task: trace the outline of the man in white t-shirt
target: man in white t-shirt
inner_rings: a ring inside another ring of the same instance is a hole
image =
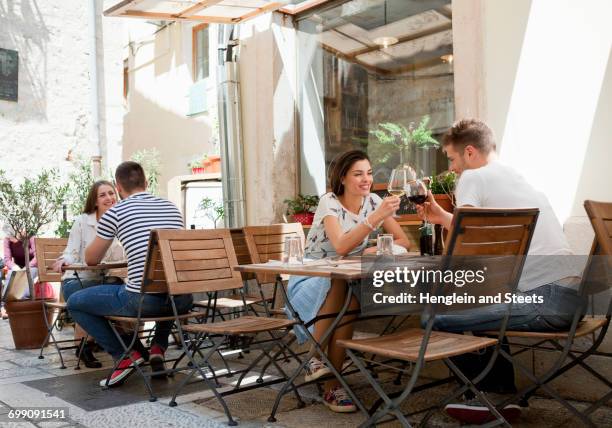
[[[569,258],[555,257],[572,254],[560,224],[545,195],[538,191],[511,167],[500,162],[497,158],[493,133],[484,122],[473,119],[465,119],[455,123],[443,137],[443,147],[450,162],[449,169],[460,175],[455,191],[456,207],[467,206],[490,208],[516,208],[537,207],[540,212],[518,288],[518,293],[541,296],[542,304],[533,303],[513,304],[508,326],[508,330],[548,331],[555,330],[568,330],[577,306],[585,303],[578,296],[575,290],[579,282],[580,271],[563,260]],[[499,328],[507,305],[493,305],[468,311],[461,311],[436,316],[434,329],[455,332],[495,330]],[[497,358],[493,370],[478,384],[479,390],[496,393],[511,393],[516,391],[512,364],[502,358]],[[422,219],[426,213],[429,221],[449,228],[454,216],[440,207],[430,195],[426,203],[416,208]],[[489,409],[478,402],[458,405],[448,405],[446,409],[449,414],[460,419],[468,413],[467,417],[471,423],[480,416],[484,420],[489,417]],[[479,356],[469,355],[455,361],[468,378],[474,378],[484,369],[490,354]],[[520,413],[518,406],[509,406],[503,413],[506,418],[516,418]]]

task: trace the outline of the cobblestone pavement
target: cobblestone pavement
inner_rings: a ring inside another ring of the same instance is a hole
[[[196,383],[187,394],[179,396],[177,407],[168,407],[169,392],[161,393],[157,402],[150,402],[140,379],[135,374],[120,388],[103,391],[97,386],[97,381],[105,376],[110,366],[110,358],[101,352],[96,355],[104,364],[103,370],[82,369],[75,372],[76,359],[72,351],[64,351],[67,369],[59,369],[59,358],[52,348],[45,348],[45,359],[38,359],[38,350],[15,350],[8,321],[0,320],[0,427],[37,427],[41,428],[104,427],[226,427],[226,419],[219,404],[208,389]],[[226,397],[228,404],[242,427],[280,426],[285,427],[356,427],[363,419],[360,414],[334,414],[321,404],[319,392],[315,386],[303,387],[300,392],[308,405],[300,409],[292,394],[284,398],[275,424],[268,423],[267,419],[279,385],[275,385]],[[535,397],[514,427],[572,427],[580,425],[575,419],[569,419],[569,413],[554,401]],[[26,407],[40,407],[66,409],[66,416],[63,420],[47,421],[27,419],[9,421],[9,410]],[[405,411],[414,411],[436,402],[448,392],[448,387],[439,387],[415,395],[405,405]],[[371,390],[359,376],[351,376],[350,381],[359,396],[369,403],[374,399]],[[603,408],[593,416],[598,426],[612,426],[612,408]],[[429,424],[436,427],[455,427],[460,425],[439,412]],[[233,368],[245,367],[245,362],[253,357],[254,352],[241,359],[235,354],[227,356]],[[236,379],[220,375],[218,380],[228,388]],[[72,334],[72,328],[67,328],[58,336],[68,339]],[[255,375],[246,377],[247,382],[255,382]],[[395,421],[383,426],[399,426]],[[177,349],[170,352],[176,355]]]

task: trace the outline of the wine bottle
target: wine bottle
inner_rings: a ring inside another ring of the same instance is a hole
[[[438,224],[437,223],[434,227],[434,255],[442,255],[444,251],[443,229],[442,225]]]
[[[420,229],[420,250],[421,256],[429,256],[433,255],[432,228],[430,223],[421,222],[423,223]]]

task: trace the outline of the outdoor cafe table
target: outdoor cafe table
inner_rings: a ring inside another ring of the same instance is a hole
[[[115,276],[123,278],[127,277],[126,269],[127,267],[127,262],[123,261],[122,262],[106,263],[102,263],[95,265],[74,264],[62,265],[62,272],[71,271],[75,271],[75,276],[81,283],[81,278],[79,277],[78,272],[85,271],[101,271],[101,284],[104,283],[104,279],[109,276]]]
[[[295,275],[330,278],[332,287],[347,285],[345,301],[340,311],[336,314],[335,318],[323,335],[319,344],[308,331],[307,333],[313,346],[303,361],[278,393],[269,421],[275,422],[274,416],[282,397],[312,357],[318,352],[326,365],[364,413],[368,412],[354,394],[342,376],[333,366],[320,345],[325,344],[328,339],[347,312],[352,296],[352,288],[367,274],[362,271],[362,256],[353,256],[337,260],[331,259],[322,259],[300,265],[294,265],[284,264],[279,261],[274,261],[266,263],[241,265],[235,267],[235,271],[259,274],[272,274],[277,276],[277,281],[281,280],[279,275]],[[417,256],[419,253],[408,253],[409,256]],[[283,293],[287,301],[287,296],[283,288]]]

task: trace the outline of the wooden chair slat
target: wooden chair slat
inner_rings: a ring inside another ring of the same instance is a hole
[[[612,203],[608,202],[600,202],[589,200],[585,200],[584,206],[593,227],[598,243],[601,247],[602,254],[612,255]]]
[[[257,245],[258,252],[261,254],[265,254],[282,253],[285,247],[284,243],[277,243],[275,244],[261,245]]]
[[[607,231],[608,235],[608,237],[611,237],[612,239],[612,220],[604,220],[603,222]]]
[[[466,217],[462,223],[463,226],[475,226],[479,227],[488,226],[509,226],[526,225],[530,224],[532,217],[527,215],[523,216],[511,216],[507,217],[501,216],[495,216],[490,218]]]
[[[184,281],[191,281],[208,280],[215,279],[232,278],[232,271],[227,268],[223,269],[214,269],[193,271],[189,271],[177,272],[177,278],[179,282]]]
[[[136,317],[112,316],[106,316],[105,318],[114,321],[134,324],[138,321]],[[173,315],[171,316],[147,317],[140,318],[140,322],[168,321],[172,321],[176,319]],[[185,314],[179,314],[178,317],[179,320],[194,318],[199,318],[203,316],[203,313],[199,312],[192,311]]]
[[[415,328],[389,335],[357,340],[341,340],[337,342],[340,346],[359,351],[413,362],[417,361],[423,338],[423,330]],[[430,336],[425,355],[425,361],[437,360],[480,350],[497,343],[497,339],[435,331]]]
[[[257,245],[265,245],[279,243],[284,243],[287,236],[291,236],[296,234],[293,231],[288,233],[281,234],[261,235],[255,235],[253,238]]]
[[[466,243],[474,243],[500,241],[517,241],[522,239],[525,229],[525,225],[508,225],[510,226],[488,227],[482,227],[468,226],[464,228],[465,230],[462,236],[462,241]]]
[[[180,261],[174,261],[175,268],[177,272],[188,271],[215,269],[229,267],[229,262],[227,258],[223,259],[198,260]]]
[[[202,250],[174,251],[173,250],[172,256],[174,260],[201,260],[212,259],[227,258],[226,249],[220,248],[222,249]]]
[[[183,327],[183,330],[192,333],[208,333],[215,334],[236,335],[251,334],[268,331],[285,329],[295,324],[295,321],[285,319],[248,316],[243,316],[235,319],[219,322],[200,324],[190,324]]]
[[[548,339],[567,339],[569,335],[570,331],[533,332],[535,331],[509,331],[504,332],[507,337],[531,338]],[[575,337],[581,337],[592,333],[604,326],[608,321],[604,318],[590,318],[584,320],[579,323],[576,330]],[[496,336],[500,333],[493,331],[488,331],[483,333],[492,336]]]
[[[521,241],[510,241],[508,242],[492,242],[470,243],[459,242],[456,247],[460,252],[462,256],[479,255],[516,255],[520,249],[521,245]]]
[[[174,295],[192,293],[239,289],[242,285],[240,273],[232,268],[238,265],[233,247],[231,235],[229,229],[214,229],[212,230],[191,230],[157,231],[157,236],[162,259],[168,285],[168,292]],[[173,248],[181,248],[181,244],[177,245],[177,242],[189,242],[192,247],[196,241],[217,241],[216,245],[221,242],[222,248],[203,250],[178,250]]]
[[[169,284],[170,293],[174,295],[181,294],[221,291],[226,290],[233,290],[241,288],[242,284],[241,278],[238,276],[238,284],[233,280],[237,279],[233,277],[231,278],[191,281],[183,281]]]
[[[68,242],[68,238],[35,238],[35,252],[38,263],[38,275],[40,281],[49,282],[60,282],[63,274],[52,271],[52,266],[55,261],[63,252]]]
[[[171,241],[171,250],[198,250],[219,249],[223,248],[224,244],[222,239],[218,239],[202,240],[179,240]]]

